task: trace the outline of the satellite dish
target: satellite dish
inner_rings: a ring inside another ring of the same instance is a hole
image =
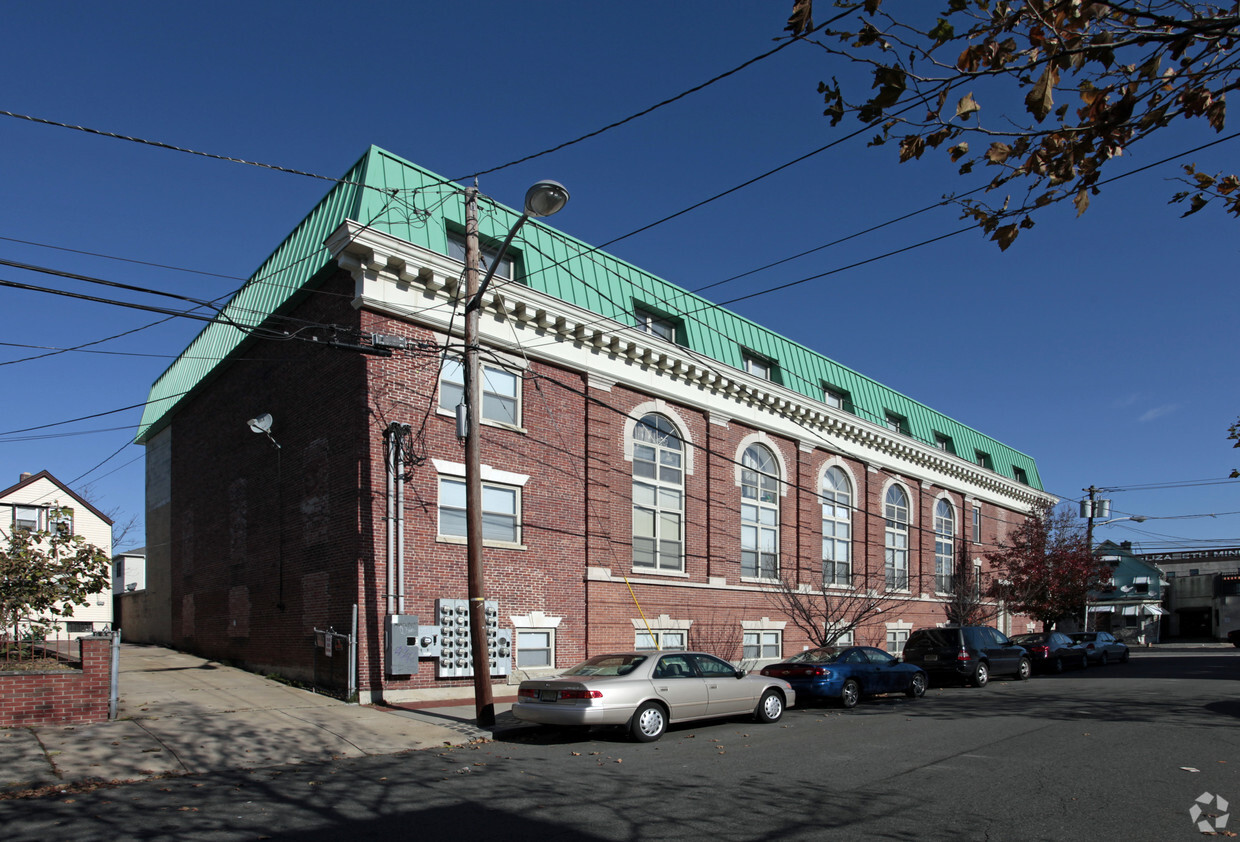
[[[264,413],[246,422],[251,430],[256,433],[269,434],[272,426],[273,420],[272,416],[268,413]]]

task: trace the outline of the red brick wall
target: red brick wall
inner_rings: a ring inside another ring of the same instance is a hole
[[[0,727],[58,724],[81,724],[106,721],[109,713],[112,642],[110,638],[85,637],[80,639],[81,669],[62,672],[28,673],[0,672]]]

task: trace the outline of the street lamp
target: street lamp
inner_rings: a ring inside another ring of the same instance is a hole
[[[509,231],[498,252],[490,262],[484,278],[479,282],[478,274],[481,253],[478,234],[477,187],[468,187],[465,192],[466,215],[465,272],[466,287],[464,368],[466,519],[468,599],[477,725],[492,726],[495,721],[486,631],[483,559],[481,457],[480,441],[481,385],[479,353],[480,317],[484,293],[516,233],[530,217],[547,217],[561,210],[569,199],[569,192],[558,182],[543,179],[530,187],[525,196],[524,211]]]

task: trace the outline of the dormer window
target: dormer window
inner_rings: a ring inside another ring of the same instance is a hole
[[[466,245],[465,236],[449,232],[448,237],[448,256],[462,263],[465,263]],[[500,262],[494,274],[494,279],[511,280],[514,276],[514,262],[512,257],[506,255]],[[498,254],[496,249],[481,247],[479,270],[485,273]]]
[[[1017,466],[1013,466],[1014,477],[1017,482],[1028,485],[1028,478],[1026,472],[1021,468]]]
[[[993,470],[993,462],[990,454],[980,450],[975,450],[975,460],[978,465],[989,470]]]
[[[749,352],[743,352],[744,367],[747,372],[755,376],[765,380],[774,380],[775,363],[769,359]]]
[[[676,342],[677,324],[674,320],[641,308],[636,308],[635,313],[636,325],[640,330],[659,337],[671,342]]]
[[[850,393],[845,390],[837,388],[828,384],[824,384],[823,389],[824,397],[824,401],[829,407],[848,412],[853,412],[853,407]]]
[[[947,453],[955,453],[954,444],[951,437],[936,431],[934,434],[934,446],[938,449]]]
[[[884,423],[888,430],[906,435],[909,435],[909,429],[907,419],[900,415],[889,411],[885,413]]]

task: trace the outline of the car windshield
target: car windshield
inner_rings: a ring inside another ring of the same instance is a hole
[[[629,673],[647,659],[646,655],[623,654],[619,655],[600,655],[589,659],[565,671],[562,675],[569,676],[622,676]]]
[[[1068,636],[1075,642],[1094,641],[1098,638],[1096,633],[1074,633]]]
[[[833,647],[821,647],[802,652],[788,659],[788,663],[832,663],[837,657],[840,651]]]

